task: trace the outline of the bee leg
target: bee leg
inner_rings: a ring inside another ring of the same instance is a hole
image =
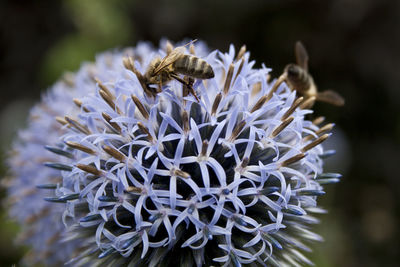
[[[162,83],[161,78],[158,84],[158,93],[161,92],[162,92]]]
[[[192,94],[196,99],[198,103],[199,102],[200,102],[199,98],[198,98],[196,93],[195,92],[193,87],[194,79],[189,77],[189,79],[190,80],[186,81],[181,78],[176,74],[174,73],[170,73],[170,76],[178,81],[184,85]]]
[[[186,90],[187,91],[188,91],[195,97],[198,102],[200,102],[200,101],[195,92],[193,87],[194,81],[195,80],[191,77],[187,76],[185,76],[185,81],[188,83],[184,85]]]

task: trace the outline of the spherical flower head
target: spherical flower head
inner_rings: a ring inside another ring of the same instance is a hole
[[[27,245],[33,248],[24,256],[24,261],[29,265],[40,263],[50,266],[56,266],[62,264],[71,258],[74,249],[80,246],[78,242],[62,242],[66,229],[62,221],[62,216],[65,212],[65,207],[61,204],[57,205],[44,201],[43,198],[52,199],[53,191],[63,181],[59,169],[67,167],[60,165],[56,166],[51,163],[59,161],[60,157],[71,160],[71,151],[62,151],[63,145],[59,143],[59,137],[67,131],[59,122],[63,122],[65,113],[74,115],[79,113],[81,103],[77,98],[95,93],[96,79],[116,80],[124,68],[121,62],[123,57],[135,53],[139,55],[148,53],[150,49],[147,44],[141,44],[135,49],[126,49],[122,51],[115,50],[98,55],[94,63],[85,63],[77,73],[68,73],[42,96],[42,101],[31,109],[27,128],[18,133],[18,137],[12,146],[8,161],[9,169],[9,176],[6,182],[8,193],[7,201],[10,217],[16,220],[21,227],[21,232],[18,238],[19,243]],[[48,168],[43,165],[49,165],[58,168]]]
[[[68,225],[68,241],[80,240],[79,255],[69,262],[76,265],[99,264],[146,266],[239,266],[243,264],[264,265],[298,265],[312,263],[301,253],[310,250],[306,242],[322,240],[320,236],[309,231],[309,225],[319,222],[312,213],[324,212],[317,205],[316,198],[324,193],[321,184],[336,181],[333,175],[322,174],[322,142],[328,137],[332,124],[321,127],[305,118],[313,111],[303,108],[310,104],[287,87],[285,83],[268,80],[270,70],[264,66],[259,69],[253,67],[255,62],[249,60],[249,53],[243,48],[236,54],[232,45],[228,54],[217,51],[201,54],[194,44],[184,54],[195,69],[183,71],[172,63],[165,68],[171,75],[157,84],[149,82],[148,78],[158,74],[150,67],[156,57],[165,60],[177,51],[168,43],[163,49],[121,59],[126,69],[120,69],[116,79],[99,79],[93,93],[80,98],[80,114],[66,115],[61,140],[71,157],[54,162],[50,167],[64,167],[61,172],[63,179],[50,201],[65,203],[64,220]],[[206,68],[199,57],[212,67],[214,78],[193,77],[196,68]]]

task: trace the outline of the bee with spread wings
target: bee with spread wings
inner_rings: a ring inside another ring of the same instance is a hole
[[[303,96],[306,100],[314,96],[316,100],[328,103],[334,105],[339,106],[343,106],[345,101],[342,96],[335,92],[331,90],[323,91],[319,93],[312,77],[308,72],[308,62],[309,58],[306,50],[302,43],[299,41],[297,41],[295,47],[296,64],[289,64],[285,67],[284,72],[286,82],[291,89],[297,91],[299,95]],[[313,105],[313,101],[312,101],[308,107],[310,107]]]

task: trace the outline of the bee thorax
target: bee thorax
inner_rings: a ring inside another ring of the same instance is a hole
[[[299,66],[294,64],[290,64],[285,67],[284,73],[285,72],[287,77],[286,80],[291,89],[303,93],[309,89],[313,83],[312,77],[308,74],[308,72]]]

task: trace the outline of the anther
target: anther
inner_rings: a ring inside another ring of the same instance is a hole
[[[152,142],[153,142],[154,139],[150,133],[146,126],[145,126],[140,122],[137,123],[137,124],[140,130],[146,134],[149,141]]]
[[[334,123],[330,123],[325,125],[315,132],[315,133],[317,136],[321,134],[323,134],[332,130],[335,124]],[[307,136],[303,138],[303,141],[308,141],[314,138],[314,136],[310,134],[310,135]]]
[[[237,124],[235,128],[233,129],[232,134],[230,138],[230,141],[233,141],[238,137],[245,126],[247,121],[243,120]]]
[[[201,154],[201,156],[206,156],[208,147],[208,140],[203,140]]]
[[[318,145],[325,141],[325,140],[331,136],[331,134],[325,134],[316,139],[314,141],[303,147],[301,151],[304,152],[305,152]]]
[[[112,147],[107,145],[105,145],[102,147],[105,152],[116,159],[121,162],[124,162],[126,158],[126,156],[119,151]]]
[[[102,170],[98,170],[96,167],[89,165],[81,164],[77,164],[76,167],[88,173],[90,173],[97,176],[102,176],[104,174]]]
[[[217,111],[217,110],[222,98],[222,94],[220,93],[218,93],[214,101],[212,106],[211,115],[215,115]]]
[[[294,101],[292,105],[285,113],[282,117],[281,120],[282,121],[286,120],[295,110],[302,102],[304,98],[302,97],[297,98],[295,101]]]
[[[131,95],[131,97],[136,106],[142,115],[146,120],[149,118],[149,114],[143,105],[137,97],[133,95]]]
[[[111,121],[112,119],[112,117],[111,116],[104,112],[102,112],[102,116],[107,123],[118,132],[121,133],[121,127],[116,123]]]
[[[239,66],[238,70],[233,81],[234,82],[235,82],[238,76],[242,70],[242,69],[244,65],[245,60],[244,57],[242,57],[241,62]]]
[[[244,55],[246,51],[246,45],[243,45],[238,52],[238,53],[235,59],[235,62],[239,61]]]
[[[267,101],[269,101],[272,97],[273,95],[279,87],[286,79],[286,75],[284,74],[282,74],[276,81],[269,92],[267,96]]]
[[[318,117],[312,121],[313,124],[317,126],[321,124],[325,119],[325,117],[321,116],[319,117]]]
[[[316,99],[315,95],[310,97],[305,99],[300,105],[300,109],[304,109],[311,108],[314,103],[315,103]]]
[[[59,116],[56,116],[55,118],[57,122],[61,124],[61,125],[65,125],[69,123],[63,118]]]
[[[223,91],[226,96],[228,92],[229,91],[233,75],[234,67],[234,65],[232,64],[230,64],[227,76],[226,77],[226,78]]]
[[[97,83],[101,90],[103,90],[108,96],[110,98],[113,100],[115,99],[114,95],[111,92],[98,78],[95,78],[96,83]]]
[[[142,193],[142,189],[138,187],[130,186],[126,188],[125,191],[131,193],[135,193],[139,194]]]
[[[110,97],[110,96],[107,92],[102,89],[99,90],[100,95],[107,104],[114,110],[119,114],[122,114],[121,110],[116,106],[114,102],[112,97]]]
[[[82,108],[82,101],[80,99],[74,98],[73,101],[75,105],[79,108]],[[85,112],[89,112],[89,110],[85,107],[83,107],[83,109]]]
[[[67,116],[64,116],[65,120],[68,124],[76,129],[81,132],[87,135],[91,134],[90,130],[84,125],[83,125],[77,121]]]
[[[267,96],[265,95],[261,97],[253,107],[251,110],[251,114],[252,113],[256,111],[262,107],[267,101]]]
[[[76,149],[92,155],[95,155],[96,153],[95,151],[83,145],[76,142],[69,141],[65,141],[66,145],[74,149]]]
[[[281,124],[275,128],[273,132],[271,133],[270,137],[273,138],[274,138],[288,126],[294,119],[294,117],[290,117],[281,122]]]
[[[188,114],[186,110],[185,109],[182,113],[182,119],[183,129],[185,133],[188,133],[190,131],[189,118]]]
[[[301,160],[302,159],[307,155],[303,153],[300,153],[284,161],[279,165],[282,167],[284,167],[294,163]]]
[[[178,177],[180,177],[186,179],[190,178],[191,177],[189,173],[186,172],[179,169],[175,169],[174,171],[174,175]]]
[[[134,67],[134,61],[132,57],[124,57],[123,60],[123,64],[125,68],[133,72],[136,76],[144,91],[148,97],[155,97],[156,94],[152,91],[149,88],[146,82],[146,80],[144,76]]]

